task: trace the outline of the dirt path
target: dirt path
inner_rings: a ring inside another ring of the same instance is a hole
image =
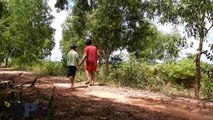
[[[84,86],[84,83],[79,83],[75,86],[77,87],[74,91],[70,90],[72,92],[76,95],[78,96],[85,97],[89,97],[93,96],[97,97],[96,99],[102,98],[109,99],[115,102],[122,103],[135,106],[141,107],[146,109],[152,111],[169,114],[170,115],[192,120],[213,120],[213,103],[205,103],[197,100],[182,98],[177,98],[170,97],[160,94],[158,94],[146,91],[138,90],[133,90],[129,88],[117,88],[110,86],[103,86],[98,84],[100,83],[96,83],[95,86]],[[54,84],[58,89],[69,88],[70,84],[57,83],[55,84]]]
[[[184,119],[189,120],[213,120],[213,103],[211,102],[200,101],[192,99],[187,98],[173,97],[169,97],[162,94],[149,92],[150,91],[136,90],[129,88],[125,88],[115,87],[99,83],[95,83],[95,86],[89,86],[85,85],[85,82],[80,82],[75,84],[75,89],[70,89],[69,79],[61,77],[42,77],[35,83],[35,88],[40,94],[50,96],[53,86],[57,87],[56,88],[54,94],[54,100],[55,106],[54,119],[68,119],[72,118],[77,119],[86,119],[84,120],[93,119],[101,119],[105,120],[107,119],[111,120],[114,119],[121,120],[119,119],[134,120],[139,120],[143,119],[148,120],[180,120]],[[0,73],[10,73],[14,74],[22,72],[21,78],[16,82],[24,81],[28,79],[32,79],[34,76],[32,73],[20,71],[10,71],[7,69],[0,69]]]

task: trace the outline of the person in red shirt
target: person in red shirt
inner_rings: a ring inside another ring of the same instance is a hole
[[[92,41],[91,39],[87,39],[86,42],[86,47],[84,49],[84,53],[83,57],[79,63],[79,66],[83,63],[86,58],[86,64],[85,71],[87,76],[88,82],[86,82],[91,84],[89,85],[94,85],[94,75],[96,71],[97,67],[97,59],[99,55],[97,47],[96,47],[92,45]]]

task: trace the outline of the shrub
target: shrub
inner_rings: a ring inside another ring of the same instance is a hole
[[[112,71],[109,76],[109,79],[115,81],[115,83],[117,83],[123,86],[127,86],[141,88],[145,88],[147,86],[148,82],[148,81],[153,80],[152,71],[150,67],[144,62],[140,61],[136,61],[132,60],[130,61],[121,63],[118,68],[112,70]]]
[[[195,76],[195,67],[194,63],[192,59],[183,59],[183,60],[176,62],[171,62],[163,64],[160,67],[157,71],[160,78],[162,79],[167,83],[177,84],[182,85],[186,87],[191,87],[192,83],[194,82]]]
[[[38,61],[40,62],[35,62],[28,64],[22,65],[12,64],[12,68],[13,67],[17,69],[22,70],[32,71],[37,74],[46,75],[61,76],[65,75],[66,73],[66,68],[64,67],[62,62],[45,61]]]
[[[213,78],[208,78],[204,79],[204,80],[201,85],[201,92],[204,98],[211,99],[213,99]]]
[[[213,99],[213,65],[212,65],[205,63],[203,65],[202,63],[202,68],[201,70],[203,74],[203,75],[202,79],[203,78],[201,82],[201,92],[204,98],[211,99]]]
[[[61,76],[65,75],[66,74],[66,70],[62,63],[60,62],[46,61],[42,61],[44,62],[34,64],[32,67],[30,67],[31,70],[38,74],[46,75]]]

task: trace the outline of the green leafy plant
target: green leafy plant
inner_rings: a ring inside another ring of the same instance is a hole
[[[200,85],[203,85],[201,87],[202,93],[204,98],[211,99],[213,99],[213,79],[207,79],[203,82],[204,83]]]
[[[176,62],[171,62],[163,64],[161,66],[158,70],[159,74],[161,78],[162,79],[167,83],[172,82],[170,83],[182,85],[186,87],[190,87],[192,85],[195,78],[194,74],[195,68],[194,64],[192,63],[194,63],[192,59],[183,59],[183,60]]]
[[[145,62],[139,61],[131,60],[128,62],[124,62],[121,64],[120,64],[118,68],[113,70],[114,71],[110,73],[109,79],[114,81],[122,86],[127,86],[141,88],[145,88],[147,86],[148,82],[148,81],[153,80],[152,71],[152,70]]]
[[[213,65],[205,63],[206,64],[202,64],[201,70],[203,74],[203,81],[201,81],[201,92],[204,98],[211,99],[213,99]]]
[[[66,68],[63,64],[62,62],[46,61],[38,61],[40,62],[35,62],[25,65],[20,66],[19,64],[13,63],[12,62],[11,67],[21,70],[24,70],[31,71],[37,74],[46,75],[60,76],[64,76],[66,73]]]
[[[44,75],[48,75],[61,76],[66,74],[66,70],[64,66],[63,68],[63,64],[60,62],[45,61],[43,62],[42,62],[38,64],[34,64],[30,69],[36,73]]]

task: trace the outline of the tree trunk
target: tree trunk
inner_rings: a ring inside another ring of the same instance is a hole
[[[196,54],[195,65],[196,70],[195,75],[195,98],[198,99],[199,99],[200,86],[202,85],[200,85],[201,77],[201,67],[200,63],[203,47],[204,38],[205,38],[207,33],[205,33],[205,28],[206,30],[205,25],[205,14],[202,14],[202,16],[200,22],[200,27],[198,28],[200,40],[199,42],[198,53]]]
[[[200,83],[201,77],[201,71],[200,62],[202,50],[203,44],[203,39],[201,39],[199,44],[198,53],[196,54],[195,63],[196,70],[195,75],[195,98],[198,99],[199,99],[200,85],[201,87]]]
[[[104,79],[106,79],[106,78],[109,74],[109,58],[110,54],[106,54],[105,57],[105,68],[104,75]]]
[[[3,64],[4,60],[0,58],[0,67],[3,67]]]
[[[7,68],[8,64],[8,57],[6,57],[5,60],[5,65]]]

